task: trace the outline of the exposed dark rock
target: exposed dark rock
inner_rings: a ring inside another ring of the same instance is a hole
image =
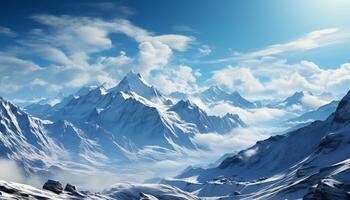
[[[13,188],[0,185],[0,190],[1,191],[5,193],[10,194],[17,195],[23,197],[27,197],[30,195],[21,192],[17,189]],[[0,195],[2,195],[2,193],[0,192]]]
[[[63,188],[62,184],[58,181],[53,180],[49,179],[43,186],[43,189],[51,191],[57,194],[59,194],[63,192]]]
[[[9,194],[14,194],[18,192],[18,190],[11,188],[6,187],[4,186],[0,186],[0,191],[2,191]]]
[[[80,197],[84,197],[84,194],[80,192],[77,191],[75,186],[68,183],[65,187],[64,190],[65,191],[71,194],[72,195]]]
[[[76,187],[68,183],[65,187],[64,190],[64,191],[71,192],[72,193],[77,192],[76,189]]]
[[[236,191],[232,194],[236,196],[238,195],[240,195],[242,194],[238,191]]]
[[[349,200],[350,198],[350,185],[339,182],[332,179],[323,179],[318,183],[316,188],[314,188],[308,193],[303,197],[303,200],[330,200],[334,199],[341,200]]]

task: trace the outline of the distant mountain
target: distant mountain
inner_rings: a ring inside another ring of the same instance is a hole
[[[283,101],[280,104],[280,106],[283,106],[288,107],[294,105],[303,104],[302,98],[307,95],[312,95],[312,93],[310,92],[301,91],[299,92],[295,92],[292,96],[288,97]]]
[[[25,107],[24,110],[33,115],[34,116],[42,118],[46,118],[50,115],[49,114],[54,112],[60,109],[73,99],[87,94],[91,91],[97,88],[99,86],[87,86],[80,88],[75,94],[65,97],[61,95],[60,95],[52,99],[49,99],[41,101],[37,103],[31,104]],[[54,104],[50,103],[54,101],[55,102]]]
[[[213,103],[217,102],[222,101],[228,102],[234,106],[244,108],[255,108],[258,106],[257,105],[249,101],[244,98],[236,91],[232,93],[227,93],[217,86],[211,86],[211,87],[202,92],[198,94],[198,96],[203,102],[208,103]]]
[[[186,171],[174,179],[165,180],[164,183],[171,184],[192,193],[202,197],[210,197],[219,196],[224,199],[301,199],[304,195],[304,199],[316,199],[317,195],[328,195],[328,199],[349,199],[349,190],[340,186],[350,182],[350,113],[350,91],[339,103],[335,112],[328,117],[325,121],[317,121],[305,127],[288,133],[284,135],[278,135],[262,141],[257,142],[255,145],[234,155],[227,158],[217,167],[199,170],[200,169]]]
[[[246,126],[239,116],[234,114],[228,114],[222,117],[209,115],[194,104],[187,101],[181,101],[174,105],[168,98],[163,95],[155,88],[146,83],[140,74],[130,72],[122,79],[118,85],[110,89],[106,89],[103,85],[96,87],[84,87],[75,94],[65,98],[60,102],[41,113],[35,114],[46,120],[38,120],[47,123],[43,128],[42,132],[48,133],[48,137],[60,141],[56,145],[64,151],[73,152],[78,156],[86,157],[90,156],[89,160],[105,159],[105,163],[121,163],[138,160],[161,160],[168,157],[169,152],[175,155],[182,155],[184,149],[199,150],[193,139],[196,134],[204,134],[209,132],[226,133],[235,128]],[[35,106],[27,107],[28,112],[32,110]],[[93,144],[94,146],[85,145],[85,143]],[[84,145],[80,146],[74,145],[84,143]]]
[[[309,112],[317,108],[316,106],[318,106],[316,104],[324,103],[325,104],[330,101],[327,101],[320,96],[315,95],[308,91],[299,91],[301,92],[296,92],[292,95],[286,98],[285,100],[271,104],[267,105],[267,107],[282,109],[293,112],[299,114],[299,115],[304,113]]]
[[[287,122],[296,122],[301,123],[310,122],[318,120],[326,120],[330,114],[331,115],[335,111],[339,103],[339,101],[333,101],[328,104],[324,105],[320,107],[315,110],[305,113],[298,117],[287,120]]]
[[[228,103],[236,107],[244,108],[244,109],[261,107],[262,106],[260,102],[252,102],[244,98],[236,91],[232,93],[228,93],[217,86],[212,86],[207,89],[201,92],[199,92],[191,94],[180,92],[174,92],[168,95],[170,97],[179,100],[188,100],[192,98],[198,98],[206,104],[210,106],[210,105],[214,105],[223,102]]]
[[[229,114],[229,113],[222,117],[214,116],[210,116],[204,111],[194,104],[188,100],[185,101],[181,100],[175,105],[168,110],[176,112],[179,115],[181,119],[187,122],[195,124],[199,131],[204,133],[209,132],[214,132],[225,133],[237,127],[246,127],[246,124],[242,121],[238,115],[234,114]]]

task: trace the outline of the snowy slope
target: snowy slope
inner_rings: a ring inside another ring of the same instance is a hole
[[[122,141],[118,141],[118,143],[123,144],[133,145],[137,148],[141,148],[146,146],[153,145],[174,149],[178,146],[180,146],[192,149],[196,149],[196,146],[192,143],[191,139],[198,130],[189,124],[183,122],[173,113],[167,111],[132,92],[133,93],[117,92],[112,102],[112,103],[97,113],[97,112],[89,116],[88,123],[95,123],[109,131],[114,135],[117,140],[122,138]]]
[[[42,159],[44,158],[55,157],[63,152],[63,151],[55,141],[47,135],[44,126],[50,122],[43,121],[29,116],[17,107],[6,101],[0,98],[0,154],[1,158],[9,158],[15,160],[25,160],[25,163],[30,163],[33,165],[42,165],[42,160],[46,160],[50,161],[50,159]]]
[[[285,135],[274,136],[266,140],[257,142],[254,146],[242,151],[235,155],[227,158],[217,167],[207,169],[188,171],[178,176],[174,179],[164,181],[164,183],[170,184],[191,192],[200,196],[220,196],[224,199],[295,199],[300,198],[315,189],[312,188],[322,187],[322,183],[327,179],[331,179],[334,182],[350,183],[350,91],[340,102],[335,113],[330,116],[326,121],[317,121],[305,127],[289,133]]]
[[[199,200],[199,198],[189,193],[180,190],[174,187],[164,185],[138,184],[140,185],[124,184],[112,185],[109,189],[97,193],[93,192],[86,191],[80,192],[78,191],[73,193],[68,191],[64,191],[59,194],[54,193],[48,190],[40,189],[27,185],[18,183],[8,182],[0,180],[0,198],[4,200],[17,199],[33,199],[40,200],[45,199],[49,200],[78,199],[107,200],[141,200],[139,199],[148,200]]]
[[[99,167],[101,162],[106,162],[110,159],[104,153],[103,146],[96,141],[89,137],[83,131],[67,121],[58,121],[54,122],[47,120],[41,120],[31,116],[12,104],[0,98],[0,155],[1,159],[7,159],[15,161],[22,166],[26,173],[43,174],[50,175],[50,168],[62,169],[66,168],[69,170],[77,167],[82,169],[84,164],[88,168]]]

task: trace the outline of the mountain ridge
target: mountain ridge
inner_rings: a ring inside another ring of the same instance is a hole
[[[173,179],[164,180],[163,183],[174,185],[185,191],[192,192],[197,195],[204,197],[221,196],[225,199],[286,199],[294,199],[301,198],[310,192],[315,185],[320,184],[327,178],[336,181],[342,181],[346,183],[350,181],[350,164],[349,160],[350,154],[348,150],[350,139],[350,91],[341,100],[334,114],[332,114],[324,121],[316,121],[307,126],[283,135],[279,135],[273,136],[265,140],[259,141],[254,145],[227,158],[217,167],[199,170],[199,169],[189,170],[179,175]],[[234,195],[232,191],[239,191]],[[345,191],[338,191],[341,193]]]

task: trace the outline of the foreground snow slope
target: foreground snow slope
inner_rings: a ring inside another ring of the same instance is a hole
[[[254,146],[242,151],[235,155],[227,158],[217,167],[206,169],[196,169],[187,171],[172,180],[165,180],[164,183],[174,185],[186,191],[189,191],[200,196],[221,196],[225,198],[240,199],[294,199],[302,197],[316,188],[327,179],[350,184],[350,91],[340,102],[335,113],[330,116],[324,121],[317,121],[305,127],[289,133],[285,135],[274,136],[266,140],[257,142]]]
[[[50,191],[36,188],[26,185],[17,183],[9,182],[4,181],[0,180],[0,199],[4,200],[23,199],[32,199],[41,200],[45,199],[49,200],[78,199],[105,200],[141,200],[139,199],[149,200],[199,200],[199,198],[189,193],[180,190],[174,187],[163,185],[142,184],[138,185],[128,184],[120,184],[112,186],[108,189],[104,191],[98,193],[94,193],[86,191],[82,192],[78,192],[74,194],[66,191],[64,191],[60,194],[56,194]]]

